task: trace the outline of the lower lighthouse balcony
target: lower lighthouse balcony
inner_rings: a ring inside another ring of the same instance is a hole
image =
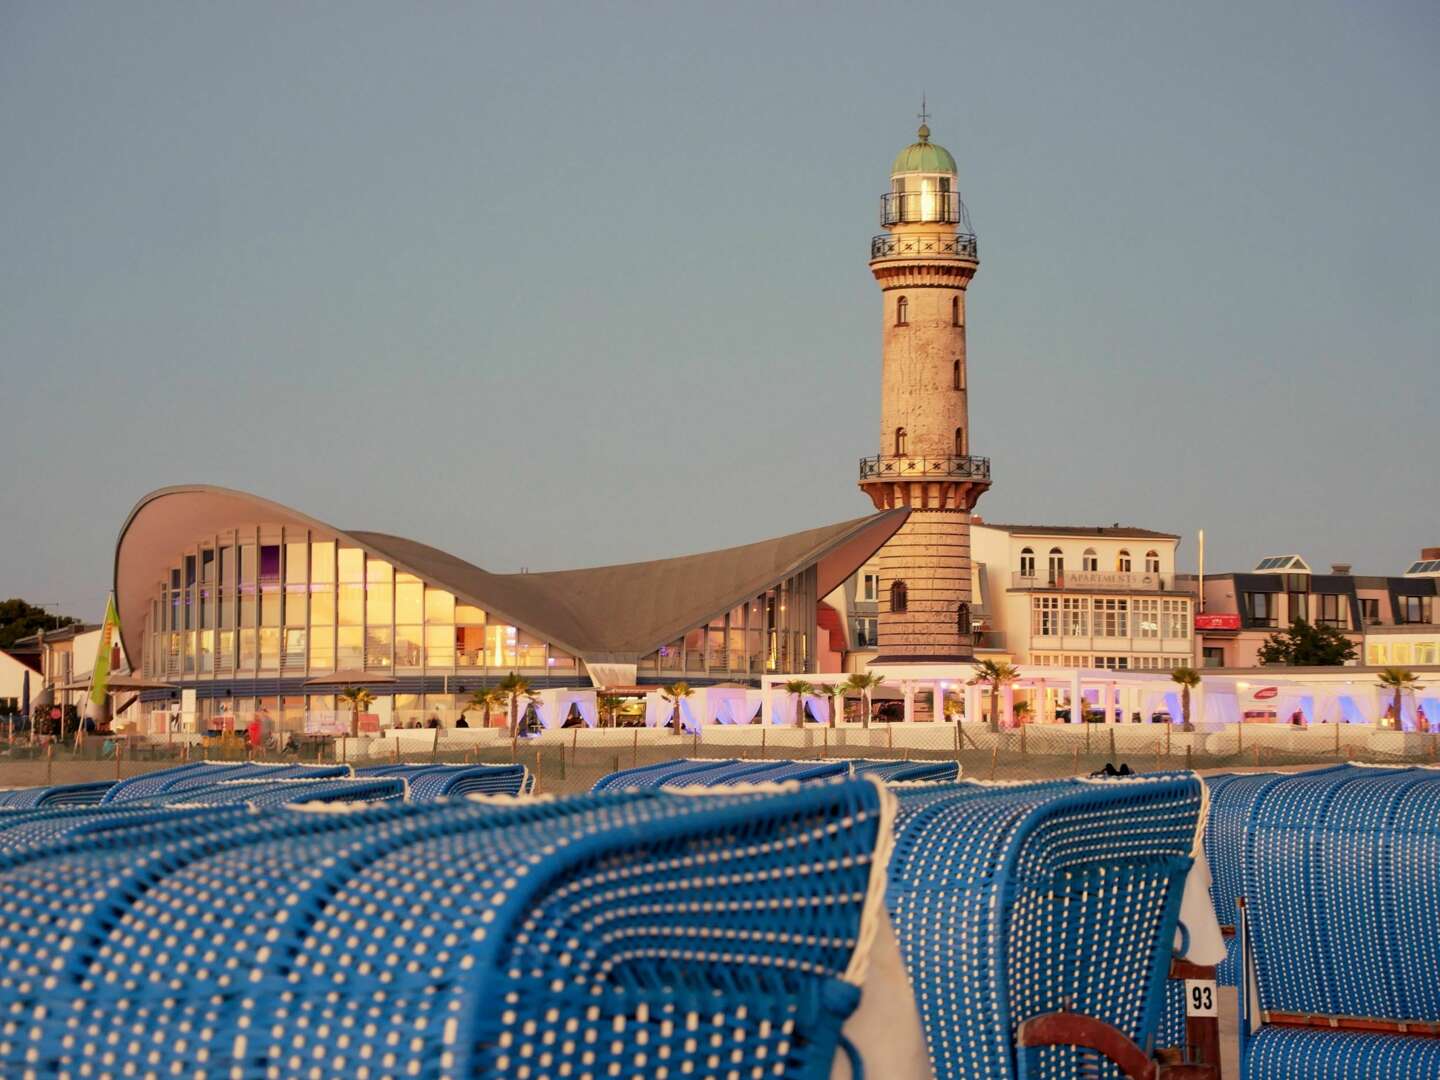
[[[969,510],[991,483],[990,459],[983,457],[961,455],[938,457],[923,457],[904,455],[884,455],[860,459],[859,482],[878,510],[905,506],[914,509],[950,510]]]
[[[877,480],[924,478],[969,480],[989,483],[991,473],[989,457],[961,456],[937,457],[918,457],[906,455],[883,455],[859,459],[859,478],[861,482]]]

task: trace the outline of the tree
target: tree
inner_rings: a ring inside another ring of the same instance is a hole
[[[613,728],[617,726],[616,718],[619,709],[624,702],[624,698],[618,695],[602,692],[598,697],[597,702],[604,715],[609,717],[609,725]]]
[[[682,730],[682,701],[693,694],[693,689],[685,681],[678,681],[667,685],[662,688],[662,693],[666,700],[671,702],[674,708],[673,723],[673,731],[676,736],[680,735]]]
[[[509,725],[512,742],[518,737],[519,725],[518,701],[522,697],[533,698],[534,694],[530,681],[513,671],[499,682],[497,689],[509,703]]]
[[[72,617],[46,614],[44,610],[19,598],[12,598],[0,602],[0,648],[9,648],[18,640],[32,635],[41,630],[49,631],[79,624],[79,620]]]
[[[1312,625],[1303,619],[1297,619],[1285,630],[1272,633],[1261,646],[1258,652],[1259,663],[1263,665],[1306,666],[1340,666],[1356,658],[1356,645],[1333,627]]]
[[[788,680],[784,686],[785,690],[795,701],[794,721],[796,726],[804,726],[804,696],[813,694],[816,690],[813,684],[805,680]]]
[[[990,711],[990,723],[992,731],[999,731],[999,699],[1001,687],[1017,680],[1020,672],[1008,662],[985,659],[977,663],[973,682],[990,687],[991,692]]]
[[[1198,671],[1188,666],[1180,666],[1171,671],[1171,680],[1181,686],[1182,731],[1194,731],[1194,726],[1191,720],[1191,689],[1200,685],[1201,677]]]
[[[832,704],[828,727],[835,728],[838,721],[843,715],[846,697],[849,687],[845,682],[830,684],[827,688],[832,700]]]
[[[474,691],[469,699],[468,707],[482,710],[484,727],[489,728],[493,709],[502,706],[506,703],[506,696],[500,689],[492,687],[485,687]]]
[[[1378,674],[1378,681],[1382,686],[1393,690],[1392,717],[1391,724],[1397,729],[1401,728],[1402,706],[1402,696],[1405,691],[1413,691],[1419,688],[1419,681],[1414,672],[1398,667],[1386,667]]]
[[[350,705],[352,714],[351,737],[359,735],[358,726],[360,713],[364,712],[373,704],[374,696],[367,690],[363,688],[350,686],[345,688],[338,696],[338,700]]]
[[[846,684],[847,690],[862,694],[863,708],[862,724],[866,730],[870,727],[872,712],[871,692],[885,680],[882,675],[865,672],[852,674]]]
[[[1022,700],[1013,703],[1012,712],[1013,716],[1017,723],[1025,723],[1029,720],[1032,709],[1030,702]]]

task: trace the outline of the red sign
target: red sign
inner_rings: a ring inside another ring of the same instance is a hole
[[[1240,614],[1236,613],[1222,613],[1220,614],[1196,614],[1195,619],[1195,629],[1200,630],[1239,630],[1241,626]]]
[[[1253,695],[1254,700],[1266,700],[1275,698],[1278,694],[1278,687],[1271,686],[1256,690]]]

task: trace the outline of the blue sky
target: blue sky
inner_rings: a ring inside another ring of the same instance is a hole
[[[983,256],[969,299],[972,451],[993,457],[996,482],[978,509],[989,520],[1138,524],[1185,534],[1182,563],[1194,563],[1194,530],[1206,528],[1210,569],[1244,568],[1285,550],[1375,573],[1402,571],[1422,544],[1440,544],[1440,62],[1440,7],[1416,3],[426,5],[8,3],[0,8],[0,450],[9,468],[0,490],[0,591],[99,615],[119,524],[144,492],[198,480],[253,490],[339,525],[412,535],[498,571],[625,561],[729,545],[864,514],[854,463],[879,444],[879,296],[865,263],[890,159],[912,136],[924,91],[935,138],[955,154]]]

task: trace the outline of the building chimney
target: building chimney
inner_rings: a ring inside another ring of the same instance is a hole
[[[1331,574],[1339,576],[1350,576],[1352,573],[1352,565],[1347,563],[1332,563],[1331,570]]]
[[[1427,547],[1421,549],[1419,557],[1421,561],[1440,559],[1440,547]]]

